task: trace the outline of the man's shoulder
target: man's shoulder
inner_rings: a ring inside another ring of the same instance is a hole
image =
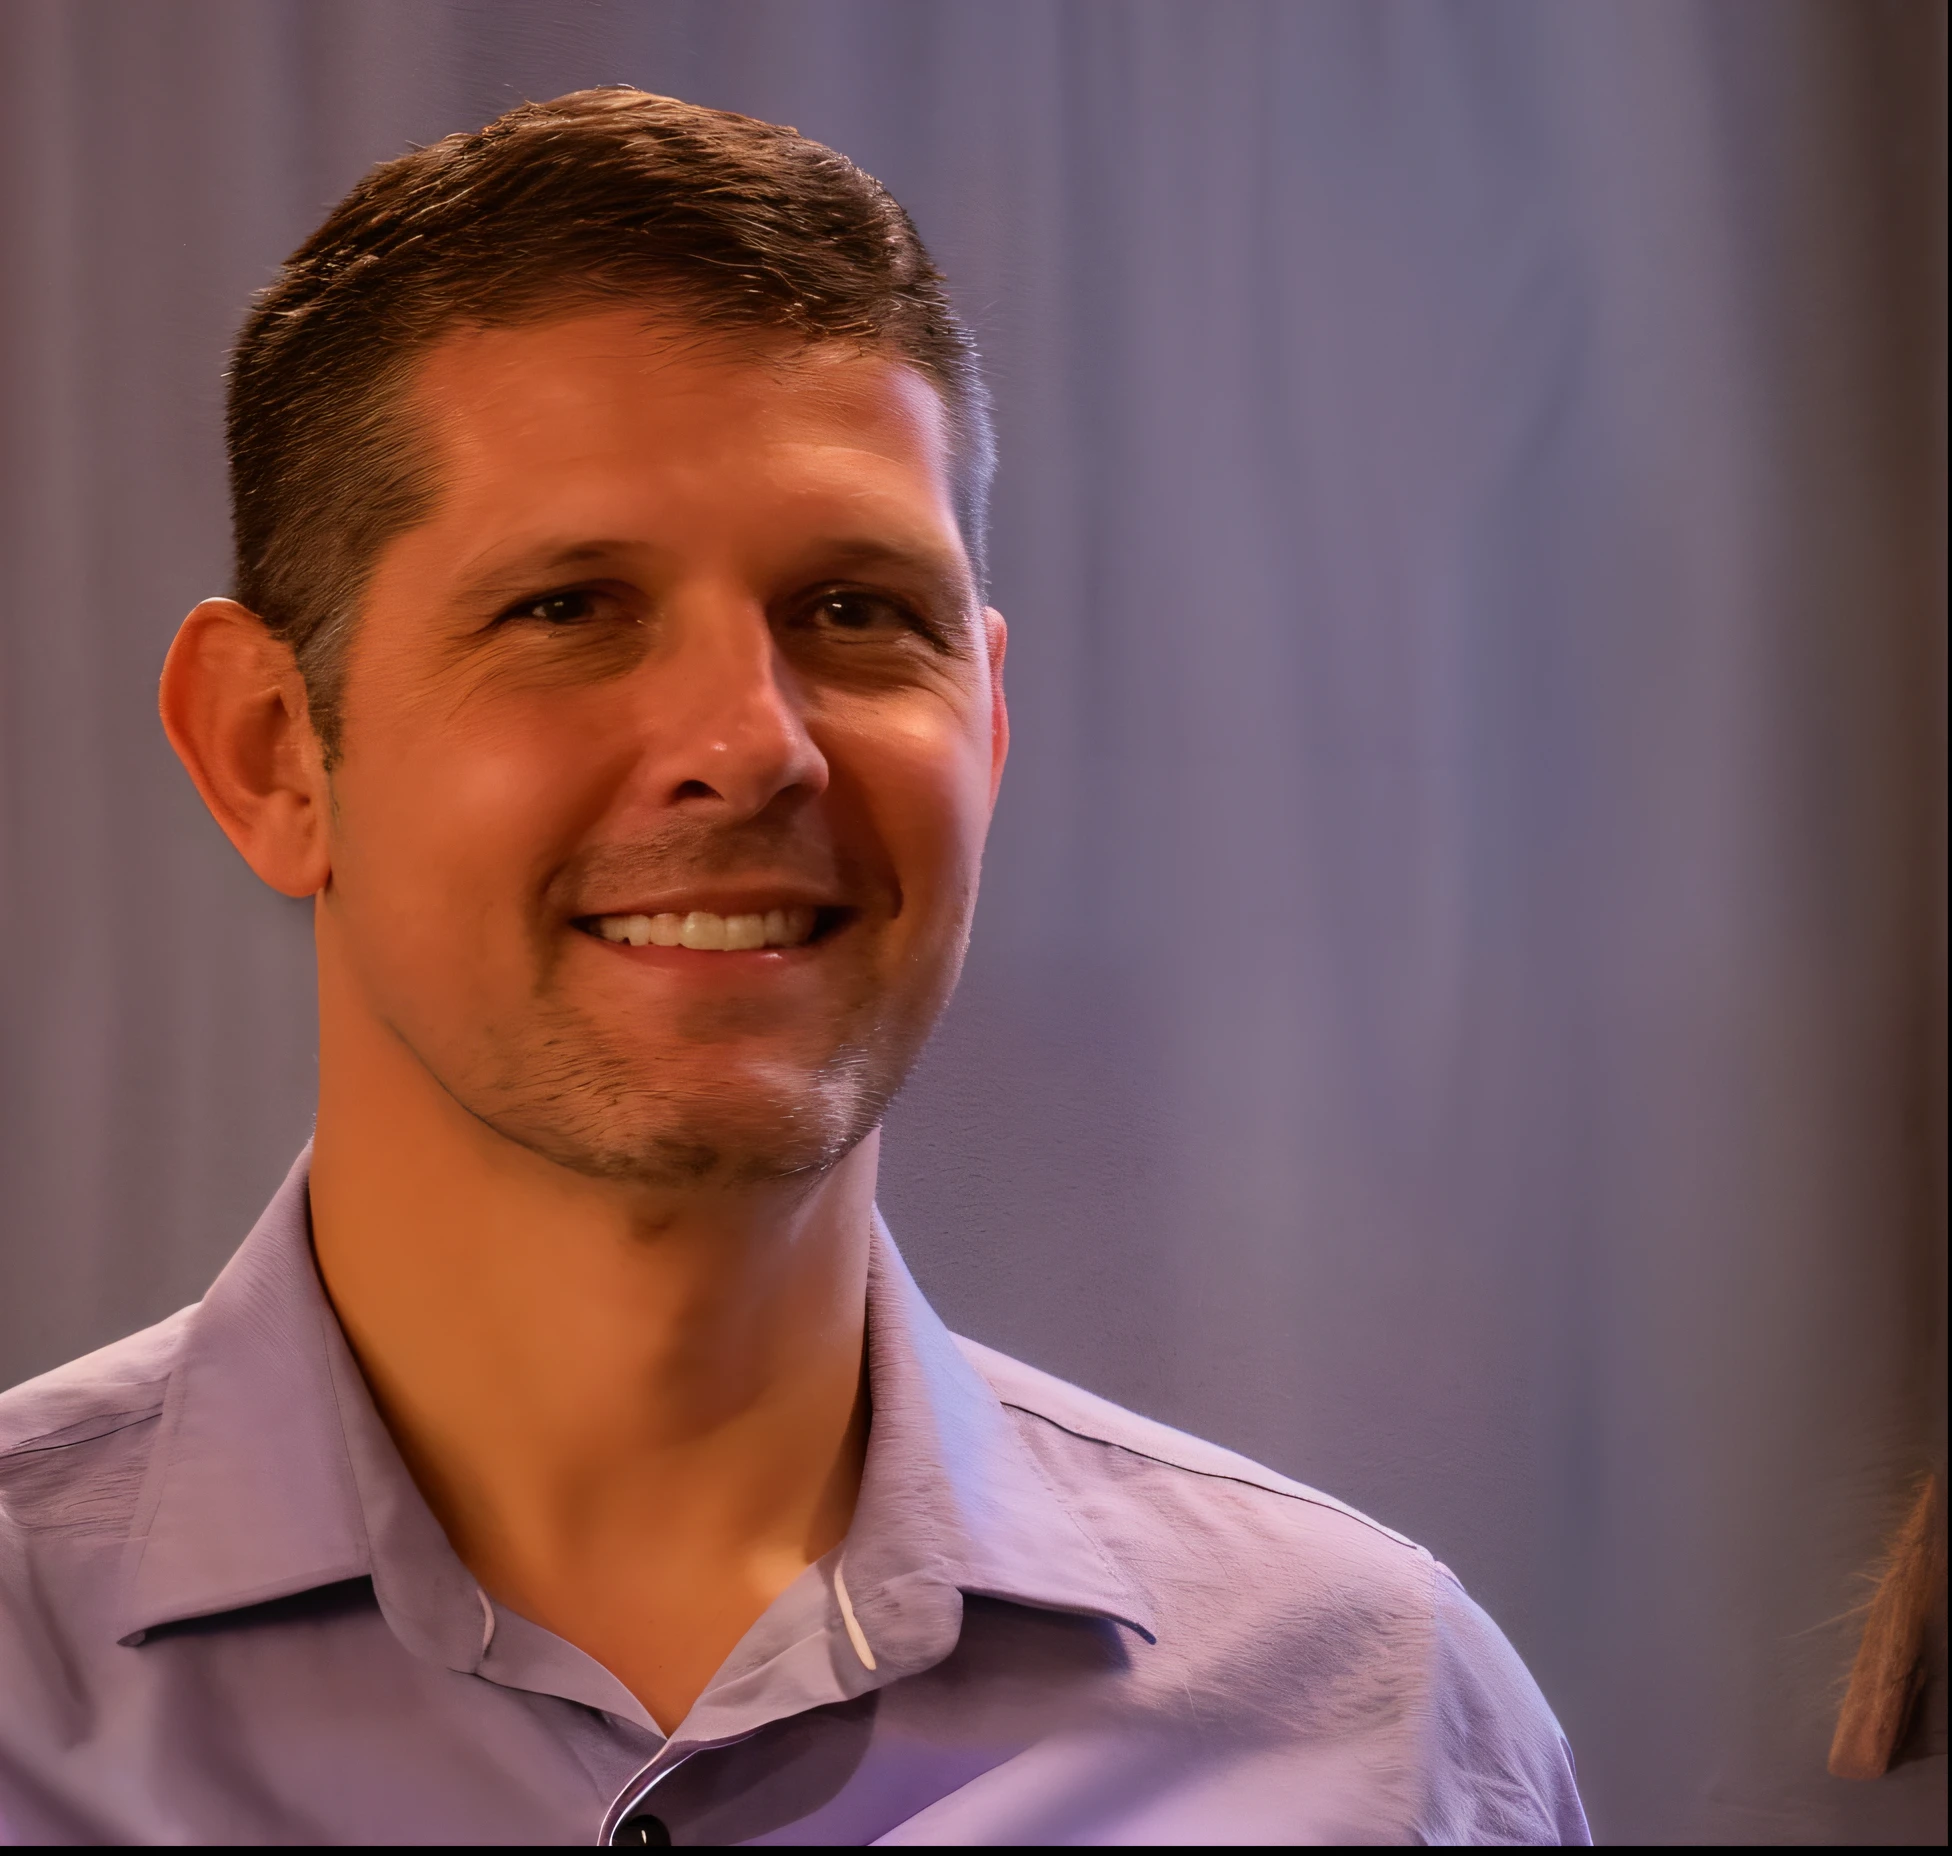
[[[1436,1564],[1420,1546],[1346,1503],[1221,1446],[1142,1415],[975,1342],[957,1337],[963,1352],[1002,1403],[1068,1503],[1086,1510],[1098,1531],[1118,1536],[1117,1547],[1149,1564],[1156,1579],[1177,1565],[1211,1574],[1234,1562],[1257,1566],[1264,1576],[1286,1564],[1300,1584],[1343,1602],[1361,1592],[1384,1613],[1430,1617]]]
[[[0,1393],[0,1516],[33,1529],[122,1522],[134,1505],[135,1490],[183,1343],[191,1309],[185,1309],[150,1327]]]
[[[1234,1452],[1145,1417],[965,1339],[961,1349],[1012,1418],[1054,1488],[1117,1561],[1136,1575],[1156,1608],[1160,1661],[1153,1664],[1162,1707],[1177,1722],[1186,1697],[1198,1696],[1201,1722],[1248,1721],[1256,1739],[1275,1749],[1352,1748],[1372,1784],[1360,1796],[1386,1802],[1408,1840],[1432,1843],[1583,1843],[1589,1841],[1561,1732],[1538,1688],[1501,1632],[1427,1550],[1355,1508]],[[1319,1786],[1334,1767],[1307,1767]]]
[[[0,1393],[0,1455],[72,1441],[97,1432],[100,1425],[159,1412],[195,1304],[147,1328],[48,1371]]]

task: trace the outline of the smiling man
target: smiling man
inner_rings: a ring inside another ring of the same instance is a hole
[[[916,1290],[874,1208],[879,1123],[957,981],[1006,747],[1003,620],[981,596],[989,424],[972,352],[908,220],[875,181],[794,132],[620,89],[530,107],[374,170],[286,266],[245,323],[230,384],[237,593],[191,612],[163,671],[163,724],[213,815],[261,879],[314,905],[320,1022],[317,1136],[232,1262],[194,1308],[0,1398],[0,1824],[23,1842],[1575,1842],[1586,1835],[1562,1737],[1499,1633],[1424,1551],[1312,1490],[947,1334]]]

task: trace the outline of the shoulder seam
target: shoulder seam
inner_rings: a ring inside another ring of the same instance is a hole
[[[1210,1480],[1221,1480],[1334,1513],[1359,1524],[1419,1558],[1431,1558],[1427,1550],[1357,1510],[1304,1490],[1278,1488],[1252,1478],[1178,1462],[1133,1445],[1077,1429],[1037,1409],[998,1395],[1005,1408],[1023,1414],[1075,1438],[1122,1451],[1148,1462]]]
[[[95,1441],[156,1418],[161,1414],[162,1402],[138,1409],[99,1414],[0,1447],[0,1461],[38,1454],[45,1454]]]

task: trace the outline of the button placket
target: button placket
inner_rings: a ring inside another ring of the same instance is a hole
[[[764,1729],[757,1727],[722,1740],[700,1742],[684,1748],[673,1756],[670,1743],[619,1792],[604,1820],[607,1829],[599,1833],[598,1846],[667,1846],[673,1841],[667,1821],[646,1806],[646,1802],[673,1773],[701,1754],[740,1745]],[[641,1834],[624,1835],[635,1824]]]

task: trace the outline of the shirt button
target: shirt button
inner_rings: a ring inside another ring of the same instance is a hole
[[[652,1846],[667,1847],[673,1845],[669,1829],[661,1818],[648,1812],[640,1812],[627,1817],[618,1827],[611,1840],[613,1846]]]

